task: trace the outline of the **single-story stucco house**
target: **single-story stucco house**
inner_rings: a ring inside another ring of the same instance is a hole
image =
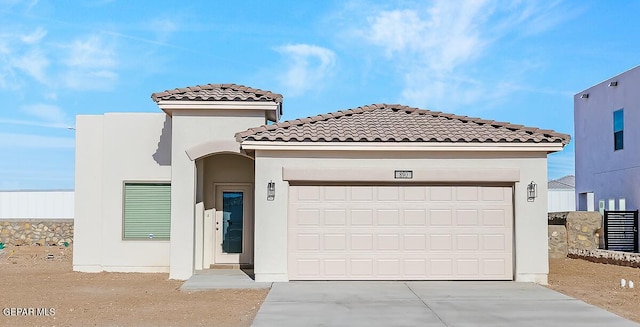
[[[503,280],[546,283],[548,274],[547,243],[547,154],[562,150],[571,137],[552,131],[389,104],[376,104],[299,119],[281,122],[283,96],[271,92],[233,84],[210,84],[155,93],[151,96],[163,113],[112,113],[77,116],[74,271],[169,272],[170,279],[188,279],[196,271],[218,265],[253,266],[256,281],[327,280]]]

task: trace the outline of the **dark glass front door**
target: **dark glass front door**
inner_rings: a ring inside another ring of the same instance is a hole
[[[236,192],[223,192],[223,216],[222,251],[224,253],[242,253],[243,235],[243,205],[244,199],[243,192]]]

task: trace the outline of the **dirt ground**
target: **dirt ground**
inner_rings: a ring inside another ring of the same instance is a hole
[[[267,294],[268,290],[222,290],[195,292],[183,292],[178,289],[183,282],[168,280],[168,274],[111,273],[88,274],[72,272],[72,248],[58,247],[8,247],[0,252],[0,326],[249,326]],[[640,323],[640,269],[593,263],[575,259],[556,259],[550,261],[549,288],[579,299]],[[620,278],[634,281],[636,287],[632,289],[620,287]]]
[[[609,311],[626,318],[640,323],[640,269],[588,262],[584,260],[567,258],[550,260],[549,288],[581,300]],[[621,288],[620,282],[623,278],[634,282],[634,288]]]
[[[0,252],[0,326],[250,326],[269,290],[219,290],[195,292],[183,292],[178,289],[183,282],[168,280],[168,274],[110,273],[77,273],[72,271],[72,248],[59,247],[8,247]]]

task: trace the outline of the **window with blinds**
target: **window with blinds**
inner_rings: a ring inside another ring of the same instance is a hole
[[[153,240],[168,240],[170,236],[171,206],[171,183],[138,183],[126,182],[124,186],[123,240],[140,240],[144,239]]]

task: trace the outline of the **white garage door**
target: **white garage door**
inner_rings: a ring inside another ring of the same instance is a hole
[[[291,186],[289,196],[288,229],[288,271],[290,280],[512,280],[513,211],[511,187],[461,186]]]

